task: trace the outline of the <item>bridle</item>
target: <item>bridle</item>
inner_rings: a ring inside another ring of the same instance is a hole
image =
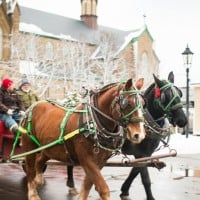
[[[171,112],[175,111],[183,107],[182,103],[180,98],[181,98],[173,84],[174,83],[168,82],[165,85],[160,88],[159,89],[156,85],[155,91],[157,94],[155,93],[155,103],[158,108],[169,117],[171,116]],[[166,106],[165,104],[164,106],[165,92],[168,89],[170,88],[173,94],[173,97]],[[173,104],[176,99],[178,99],[178,103],[174,104]],[[158,91],[160,90],[160,94],[157,93],[159,93]]]
[[[180,96],[176,88],[173,84],[172,82],[166,81],[164,85],[162,87],[154,86],[154,104],[157,110],[158,108],[162,114],[163,115],[159,118],[155,120],[152,116],[148,111],[146,108],[144,113],[145,121],[145,126],[148,131],[147,132],[157,137],[166,145],[168,144],[170,134],[170,130],[169,127],[163,128],[158,123],[166,118],[170,119],[172,115],[172,112],[177,110],[183,107],[182,103],[181,102]],[[167,104],[165,106],[165,93],[167,89],[171,89],[173,96]],[[167,137],[168,137],[167,142],[166,142],[163,140]],[[176,99],[178,103],[173,104]]]
[[[129,91],[123,90],[118,90],[118,95],[116,95],[111,105],[111,108],[112,112],[115,111],[118,113],[119,122],[122,127],[126,128],[127,124],[130,123],[135,123],[144,122],[144,117],[132,117],[132,114],[136,112],[136,111],[140,109],[143,110],[143,106],[141,100],[140,101],[141,96],[140,92],[138,89],[135,89],[131,90],[127,90]],[[131,106],[129,103],[129,98],[132,97],[132,95],[135,103],[135,104],[134,108],[129,112],[125,114],[124,112],[127,108],[128,106],[132,107]]]

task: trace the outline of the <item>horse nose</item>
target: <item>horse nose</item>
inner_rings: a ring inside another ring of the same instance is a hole
[[[134,134],[133,139],[135,140],[139,140],[139,133],[135,133],[137,134]]]
[[[188,122],[187,118],[186,120],[180,120],[176,121],[176,123],[179,127],[183,128],[181,127],[185,127]]]
[[[130,140],[134,143],[139,143],[145,138],[145,134],[141,133],[135,133],[131,135],[130,133]]]

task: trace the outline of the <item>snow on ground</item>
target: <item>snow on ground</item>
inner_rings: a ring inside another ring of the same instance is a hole
[[[200,153],[200,136],[193,135],[189,134],[187,139],[186,136],[179,133],[174,133],[176,134],[172,134],[169,143],[169,147],[174,149],[176,150],[178,154],[195,154]]]
[[[154,156],[155,156],[172,153],[177,152],[177,155],[196,154],[200,154],[200,136],[193,135],[189,134],[187,139],[186,136],[179,133],[175,133],[171,134],[168,147],[166,147],[162,148],[163,144],[161,141],[159,148],[160,147],[161,147],[159,150],[154,152],[153,155]],[[126,159],[123,154],[119,154],[109,159],[111,161],[125,161]],[[129,155],[128,157],[130,160],[134,160],[135,159],[134,156]],[[173,151],[174,150],[176,151]]]
[[[172,134],[171,134],[169,142],[169,147],[163,148],[160,150],[154,153],[154,155],[162,154],[165,153],[169,153],[170,149],[174,149],[176,151],[178,155],[183,154],[196,154],[200,153],[200,136],[193,135],[189,134],[187,139],[186,136],[187,135],[183,135],[179,133],[174,133]],[[161,146],[164,144],[160,143],[160,147]]]

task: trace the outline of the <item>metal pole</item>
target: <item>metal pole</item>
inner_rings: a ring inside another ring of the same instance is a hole
[[[188,122],[186,126],[186,131],[185,129],[186,133],[186,138],[188,138],[189,134],[189,69],[188,64],[187,62],[186,75],[186,115],[188,119]]]

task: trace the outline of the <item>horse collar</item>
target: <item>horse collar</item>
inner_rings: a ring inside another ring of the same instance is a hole
[[[97,99],[96,99],[98,95],[97,94],[93,94],[91,97],[91,104],[89,105],[91,108],[92,109],[91,118],[94,119],[94,122],[96,126],[96,136],[94,137],[96,141],[96,146],[110,151],[118,151],[121,147],[123,143],[123,133],[124,133],[123,129],[119,124],[119,123],[98,109],[97,104]],[[114,132],[112,132],[107,129],[102,121],[99,116],[102,116],[112,121],[116,124]]]

